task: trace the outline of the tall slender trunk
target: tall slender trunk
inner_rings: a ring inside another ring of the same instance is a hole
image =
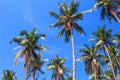
[[[110,61],[110,64],[111,66],[114,79],[117,80],[116,77],[113,65],[112,60],[110,55],[110,51],[106,44],[103,44],[105,51],[107,54]]]
[[[32,80],[36,79],[35,78],[35,74],[36,70],[34,70],[32,74]]]
[[[109,10],[111,14],[115,17],[115,18],[120,24],[120,19],[118,18],[117,13],[115,9],[112,8]]]
[[[115,15],[114,16],[119,23],[120,23],[120,19]]]
[[[76,59],[75,52],[74,41],[74,37],[72,32],[72,28],[70,31],[71,32],[71,36],[72,46],[72,55],[73,65],[72,63],[73,67],[73,80],[76,80]]]
[[[56,80],[59,80],[59,72],[56,77]]]
[[[95,80],[97,80],[97,73],[98,73],[96,60],[97,59],[93,59],[92,62],[92,74],[95,74]]]
[[[28,76],[28,66],[29,68],[28,61],[28,51],[26,49],[24,56],[24,66],[26,70],[26,73],[25,80],[27,80]]]

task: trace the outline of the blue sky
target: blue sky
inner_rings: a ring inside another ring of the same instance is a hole
[[[19,50],[14,50],[14,47],[18,45],[16,44],[14,44],[10,45],[9,42],[13,37],[18,36],[19,32],[24,29],[28,31],[32,31],[33,28],[36,27],[39,34],[40,33],[44,33],[47,35],[47,39],[46,41],[42,41],[41,39],[40,43],[45,45],[49,47],[49,51],[43,51],[43,59],[47,58],[49,59],[54,58],[55,55],[58,54],[62,57],[67,57],[68,61],[67,59],[66,65],[70,68],[72,69],[71,45],[71,41],[66,44],[64,42],[64,36],[57,40],[56,37],[58,33],[59,29],[57,30],[53,28],[49,29],[48,26],[56,21],[55,19],[48,14],[50,10],[57,12],[58,12],[58,6],[56,2],[59,1],[60,3],[65,2],[68,4],[70,4],[71,0],[27,0],[1,0],[0,3],[0,29],[0,46],[1,44],[0,53],[1,53],[0,58],[0,79],[2,76],[2,70],[8,69],[12,69],[13,67],[13,61],[15,53]],[[109,23],[108,20],[102,21],[99,20],[99,11],[101,10],[98,10],[91,13],[88,13],[84,15],[84,20],[82,21],[78,21],[79,25],[81,25],[85,31],[87,35],[88,36],[81,36],[76,32],[74,33],[75,39],[75,50],[77,57],[77,59],[80,55],[80,53],[78,52],[81,46],[86,43],[89,44],[90,42],[88,41],[91,37],[90,33],[96,30],[97,28],[97,26],[105,24],[110,28],[114,28],[114,32],[118,32],[120,28],[119,26],[120,24],[115,22],[112,24]],[[77,80],[81,79],[82,80],[88,80],[88,76],[86,75],[84,71],[84,67],[83,63],[77,62]],[[82,11],[89,9],[94,5],[94,0],[78,0],[80,3],[79,12]],[[24,80],[25,71],[23,68],[23,60],[21,60],[17,66],[14,66],[14,69],[16,73],[17,71],[17,76],[22,80]],[[40,80],[42,80],[42,78],[46,78],[46,80],[50,80],[51,74],[50,70],[48,73],[46,70],[46,64],[43,68],[44,71],[46,71],[46,73],[45,75],[39,74]]]

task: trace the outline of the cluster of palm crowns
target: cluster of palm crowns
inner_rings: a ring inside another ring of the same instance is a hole
[[[53,72],[51,76],[51,80],[76,80],[76,61],[84,61],[85,69],[85,71],[89,76],[91,80],[117,80],[119,79],[120,67],[120,53],[119,49],[120,45],[120,33],[112,34],[112,29],[107,29],[106,25],[100,26],[98,27],[97,31],[92,33],[93,37],[93,38],[89,40],[92,42],[92,45],[87,46],[89,45],[85,44],[80,50],[80,53],[83,53],[80,58],[76,59],[75,51],[73,29],[82,35],[85,34],[84,29],[76,22],[79,20],[83,20],[83,15],[90,12],[94,12],[96,10],[100,8],[100,20],[105,20],[103,19],[107,18],[111,24],[113,20],[118,22],[119,24],[120,22],[120,11],[119,13],[120,7],[120,1],[118,0],[96,0],[96,4],[90,9],[82,12],[78,12],[79,2],[75,0],[73,0],[69,7],[64,1],[61,5],[58,1],[57,3],[58,3],[60,13],[58,14],[53,11],[50,11],[50,15],[58,20],[57,21],[57,22],[49,26],[52,27],[56,28],[60,27],[61,29],[57,36],[58,40],[62,35],[65,35],[65,43],[67,43],[71,38],[72,48],[72,64],[73,68],[72,71],[67,67],[64,64],[66,60],[65,58],[60,58],[58,54],[54,57],[56,58],[49,61],[48,68],[47,70],[53,70]],[[10,43],[14,42],[21,46],[22,46],[22,48],[15,56],[14,61],[16,65],[21,57],[24,57],[24,67],[26,71],[26,73],[25,80],[26,80],[31,76],[32,80],[33,80],[37,79],[36,72],[38,71],[43,74],[45,73],[41,68],[43,65],[47,60],[48,59],[42,60],[41,61],[42,53],[41,55],[41,50],[48,50],[48,47],[40,44],[38,44],[39,39],[45,39],[46,35],[44,34],[37,34],[36,28],[35,27],[31,33],[30,33],[25,30],[21,31],[18,37],[13,38],[12,42]],[[3,71],[4,76],[2,80],[17,80],[13,71],[5,70],[7,71]],[[69,73],[73,72],[71,77],[70,78]]]

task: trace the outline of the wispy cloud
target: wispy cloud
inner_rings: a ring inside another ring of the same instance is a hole
[[[29,6],[25,6],[23,10],[23,16],[24,20],[35,26],[36,25],[35,22],[35,18],[34,17],[32,8]]]

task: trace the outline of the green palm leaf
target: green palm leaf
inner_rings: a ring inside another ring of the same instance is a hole
[[[60,15],[55,13],[55,12],[52,11],[48,13],[50,14],[50,15],[57,19],[61,18],[60,17]]]
[[[22,57],[24,55],[24,51],[26,50],[23,49],[19,51],[18,51],[14,57],[14,61],[16,65],[20,57]]]

